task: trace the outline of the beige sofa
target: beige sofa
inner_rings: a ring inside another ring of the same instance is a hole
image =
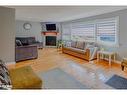
[[[65,43],[62,48],[62,52],[68,54],[78,57],[84,59],[88,61],[90,61],[97,58],[97,53],[98,47],[94,45],[96,44],[85,42],[81,42],[77,41],[79,42],[74,41],[70,41],[72,42]]]

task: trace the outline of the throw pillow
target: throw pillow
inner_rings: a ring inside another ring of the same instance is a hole
[[[23,46],[29,45],[28,38],[21,38],[20,40]]]
[[[77,42],[73,41],[71,43],[71,47],[76,48]]]
[[[9,72],[4,61],[0,60],[0,85],[5,88],[8,89],[10,89],[11,85],[11,81],[9,76]]]
[[[87,44],[85,48],[93,48],[94,46],[90,44]]]
[[[94,49],[91,53],[91,57],[90,60],[94,59],[95,56],[98,50],[98,47],[94,47]]]
[[[85,43],[83,42],[77,42],[76,48],[81,49],[83,50],[85,45]]]
[[[2,84],[5,85],[11,85],[11,81],[9,75],[7,75],[7,74],[1,67],[0,69],[0,74],[1,78],[0,79]]]
[[[20,40],[16,40],[16,45],[18,46],[22,46],[22,44]]]
[[[66,46],[68,47],[71,47],[71,42],[66,42]]]
[[[12,85],[10,85],[9,80],[11,79],[7,76],[4,76],[4,77],[0,75],[0,87],[3,89],[11,89],[12,87]]]
[[[0,67],[5,68],[7,70],[8,70],[4,61],[0,60]]]

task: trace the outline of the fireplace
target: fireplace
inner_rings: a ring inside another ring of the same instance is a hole
[[[44,37],[44,41],[43,46],[46,47],[56,47],[57,39],[59,32],[55,31],[44,31],[46,32],[42,32],[42,33]]]
[[[45,45],[48,46],[56,46],[56,36],[46,36],[45,39]]]

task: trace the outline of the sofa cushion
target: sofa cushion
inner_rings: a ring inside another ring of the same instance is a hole
[[[82,54],[85,54],[86,51],[81,49],[70,47],[64,47],[64,48],[69,50],[75,52]]]
[[[69,41],[67,41],[65,45],[65,46],[70,47],[71,47],[71,42]]]
[[[28,38],[26,37],[16,37],[16,40],[20,40],[23,46],[28,45],[29,45]]]
[[[71,43],[71,47],[76,48],[77,42],[76,41],[72,41]]]
[[[76,47],[76,48],[81,49],[83,50],[85,45],[85,42],[82,42],[78,41]]]
[[[85,50],[80,49],[76,48],[72,48],[73,51],[81,54],[85,54]]]

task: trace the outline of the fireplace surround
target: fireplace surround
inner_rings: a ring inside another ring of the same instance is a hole
[[[44,41],[43,46],[46,47],[56,47],[57,40],[58,32],[54,31],[45,31],[47,32],[42,32],[42,33],[44,37]]]

